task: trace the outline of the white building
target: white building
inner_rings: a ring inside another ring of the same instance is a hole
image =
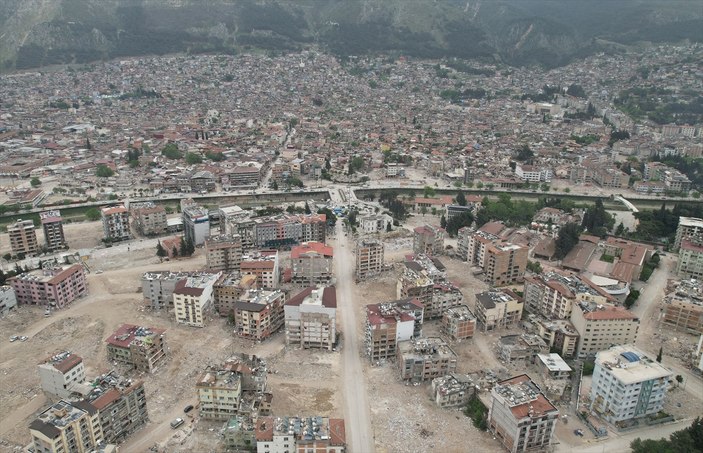
[[[0,286],[0,318],[9,312],[9,311],[17,306],[17,301],[15,292],[13,287],[7,285],[3,286]]]
[[[336,287],[317,288],[311,287],[306,289],[286,302],[284,307],[286,335],[286,343],[290,345],[298,345],[305,349],[309,348],[332,349],[336,339]]]
[[[515,175],[524,181],[535,182],[551,182],[553,174],[551,170],[547,168],[542,167],[538,167],[530,165],[524,165],[517,163],[515,170]]]
[[[662,410],[663,402],[672,373],[658,362],[652,360],[642,352],[632,347],[626,346],[616,346],[608,350],[599,352],[596,356],[590,395],[591,404],[590,409],[610,423],[620,422],[655,414]]]
[[[202,245],[205,243],[205,239],[210,236],[210,230],[209,215],[207,210],[198,206],[192,205],[183,209],[182,213],[184,233],[185,238],[191,242],[195,246]]]
[[[674,251],[678,251],[682,243],[682,241],[687,240],[695,244],[703,243],[703,219],[688,217],[679,217],[679,222],[675,238]]]
[[[214,285],[220,276],[221,272],[214,274],[208,274],[188,277],[178,281],[173,292],[173,300],[176,318],[176,322],[196,327],[204,327],[207,316],[211,313],[213,305],[214,295]]]
[[[392,225],[393,221],[392,217],[386,214],[369,214],[358,218],[359,225],[362,232],[368,234],[380,233],[387,231],[388,225]]]
[[[118,241],[127,240],[131,238],[129,219],[129,212],[123,205],[112,207],[106,207],[101,209],[104,238],[113,241]]]
[[[69,397],[76,385],[85,382],[85,370],[82,358],[67,351],[51,356],[38,365],[38,370],[40,378],[42,389],[53,398],[59,399]]]

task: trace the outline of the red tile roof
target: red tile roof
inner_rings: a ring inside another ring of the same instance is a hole
[[[298,259],[301,255],[316,254],[322,255],[326,257],[333,257],[333,248],[319,242],[307,242],[297,246],[293,247],[291,250],[291,259]]]
[[[345,428],[345,424],[344,419],[335,419],[329,418],[330,436],[330,444],[335,445],[345,445],[346,441]]]

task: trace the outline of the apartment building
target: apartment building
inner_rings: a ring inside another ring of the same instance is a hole
[[[443,408],[454,407],[464,407],[476,393],[476,386],[473,380],[469,375],[464,375],[455,373],[451,373],[444,376],[433,379],[431,383],[431,388],[434,401],[438,406]]]
[[[153,373],[166,360],[165,329],[127,324],[123,324],[106,340],[107,346],[107,357],[110,362],[119,362],[130,366],[139,371]]]
[[[456,371],[457,361],[457,357],[453,350],[440,337],[430,337],[426,338],[413,339],[399,342],[397,346],[397,357],[401,379],[414,382],[420,382],[447,375]]]
[[[81,357],[64,350],[47,358],[38,365],[38,370],[42,388],[49,397],[54,400],[68,398],[75,389],[77,385],[85,382],[85,368]]]
[[[177,282],[173,294],[174,311],[177,323],[195,327],[204,327],[208,317],[212,314],[214,302],[214,284],[219,278],[222,272],[214,274],[187,277]]]
[[[285,294],[279,290],[268,291],[262,290],[249,290],[235,303],[234,314],[234,331],[236,335],[253,340],[262,340],[272,335],[284,326],[285,320],[284,314]]]
[[[598,352],[596,356],[590,395],[590,410],[607,421],[614,424],[656,414],[662,410],[664,401],[672,372],[657,362],[649,358],[641,351],[630,346],[616,346],[609,349]]]
[[[525,333],[500,336],[497,346],[497,355],[502,362],[512,364],[519,363],[523,366],[527,366],[535,363],[538,355],[549,351],[547,344],[537,335]]]
[[[32,220],[23,220],[19,219],[14,223],[7,226],[7,232],[9,237],[12,254],[17,256],[22,255],[34,255],[39,252],[39,248],[37,240],[35,228]]]
[[[445,266],[436,258],[429,257],[425,255],[408,256],[403,264],[403,273],[399,276],[396,287],[396,295],[397,299],[416,298],[421,302],[427,311],[427,307],[433,305],[433,297],[435,288],[435,284],[444,283],[450,285],[446,280]],[[441,316],[440,310],[432,309],[433,317]],[[457,305],[461,303],[460,300]]]
[[[346,441],[344,420],[318,416],[306,417],[285,417],[261,417],[256,421],[255,434],[257,452],[262,453],[310,452],[321,453],[346,453]]]
[[[164,207],[157,205],[152,202],[136,203],[130,205],[130,214],[133,220],[133,225],[138,233],[144,236],[154,236],[163,234],[167,232],[168,228],[166,211]]]
[[[210,226],[208,210],[196,205],[189,205],[182,209],[182,214],[184,234],[185,239],[195,246],[203,245],[205,243],[205,239],[210,236]]]
[[[618,188],[627,187],[629,180],[629,175],[614,167],[599,166],[593,168],[592,180],[601,187]]]
[[[226,173],[227,182],[223,176],[223,190],[227,190],[230,188],[253,188],[258,187],[261,177],[261,166],[252,164],[244,166],[240,165],[236,166],[230,171]]]
[[[144,273],[142,277],[142,291],[145,304],[155,310],[166,309],[173,306],[173,292],[178,282],[186,277],[191,276],[211,275],[210,273],[188,272],[155,271]]]
[[[517,163],[515,170],[515,175],[524,181],[535,183],[544,182],[548,183],[551,182],[553,175],[552,170],[548,168],[524,164]]]
[[[286,341],[286,345],[298,346],[304,349],[323,349],[332,350],[336,341],[336,288],[333,286],[321,288],[309,287],[286,301],[284,308]]]
[[[129,219],[129,213],[123,204],[112,207],[105,207],[101,209],[102,222],[104,238],[107,241],[113,242],[127,240],[131,238]]]
[[[242,260],[243,248],[240,235],[220,235],[208,238],[205,241],[206,266],[209,271],[223,271],[228,272],[235,271],[239,271]]]
[[[573,304],[583,300],[600,304],[609,302],[614,299],[587,279],[574,275],[566,275],[555,272],[548,272],[543,274],[525,277],[524,286],[524,306],[530,313],[539,314],[549,319],[568,319],[571,314]]]
[[[490,284],[496,286],[507,285],[519,281],[523,278],[526,267],[529,248],[508,242],[502,242],[500,243],[495,243],[487,247],[487,253],[483,268],[484,272],[484,280]]]
[[[522,299],[509,290],[494,290],[496,289],[476,294],[476,318],[481,329],[485,332],[504,327],[516,326],[520,322],[524,305]]]
[[[8,285],[3,285],[5,286],[0,286],[0,317],[2,317],[8,313],[11,310],[17,306],[17,300],[14,288]]]
[[[68,402],[62,399],[45,410],[30,424],[29,428],[32,439],[32,447],[35,452],[50,453],[62,453],[66,452],[87,453],[103,448],[103,453],[117,453],[115,445],[103,445],[104,439],[98,411],[87,401]]]
[[[576,353],[578,345],[579,335],[572,323],[567,320],[551,320],[539,319],[535,321],[537,335],[544,340],[550,350],[555,350],[563,357],[573,357]]]
[[[242,275],[251,275],[256,276],[257,287],[265,289],[274,289],[279,287],[280,278],[279,255],[278,250],[261,250],[242,257],[242,261],[240,265],[240,270]]]
[[[368,278],[379,274],[384,269],[384,244],[380,240],[364,238],[359,240],[356,245],[355,255],[356,259],[356,265],[355,272],[357,280],[364,280]]]
[[[388,231],[389,225],[392,225],[393,219],[389,214],[369,214],[358,217],[359,229],[365,234],[374,234]]]
[[[84,397],[98,412],[105,442],[117,444],[125,441],[128,436],[145,426],[148,421],[147,401],[143,381],[138,379],[128,379],[112,371],[100,376],[88,383],[90,390]]]
[[[441,228],[428,225],[415,227],[413,238],[413,253],[416,255],[423,254],[431,256],[441,255],[444,251],[444,243],[445,231]]]
[[[65,238],[61,214],[59,210],[51,210],[39,213],[45,240],[46,248],[50,251],[62,250],[68,248]]]
[[[703,288],[699,280],[692,279],[680,281],[672,293],[666,295],[664,302],[663,316],[660,319],[665,326],[674,328],[674,329],[694,334],[703,334]]]
[[[373,364],[384,360],[393,360],[396,356],[398,342],[421,336],[422,329],[424,306],[416,299],[406,299],[386,303],[366,305],[365,335],[365,346],[366,354]]]
[[[679,278],[686,279],[703,279],[703,243],[695,243],[684,238],[681,242],[679,250],[679,256],[676,269],[676,272]]]
[[[497,383],[491,391],[491,401],[488,417],[488,429],[510,453],[544,450],[549,448],[557,421],[559,417],[559,413],[555,406],[549,401],[528,375],[524,374]]]
[[[287,247],[304,242],[316,241],[324,243],[326,238],[327,221],[325,214],[300,214],[296,215],[281,215],[254,219],[254,242],[256,247],[263,248],[278,248]]]
[[[328,284],[333,276],[333,248],[318,242],[306,242],[291,249],[292,276],[293,283],[307,286]]]
[[[87,283],[83,266],[79,264],[63,266],[56,265],[47,266],[42,269],[27,272],[6,280],[14,290],[18,304],[44,305],[62,309],[74,300],[87,294]]]
[[[699,244],[703,243],[703,219],[688,217],[679,217],[679,222],[676,233],[674,245],[674,252],[678,252],[681,246],[683,240],[687,240],[694,244]]]
[[[227,235],[239,235],[242,245],[243,251],[249,251],[253,249],[255,244],[254,239],[254,222],[251,218],[251,211],[245,210],[238,206],[231,206],[227,207],[223,207],[219,209],[220,229],[220,234]]]
[[[574,305],[570,319],[579,336],[579,342],[576,353],[578,359],[592,357],[599,351],[605,350],[616,345],[635,344],[639,326],[639,320],[636,315],[626,309],[608,304],[597,304],[584,301]]]
[[[209,368],[198,379],[196,383],[196,390],[198,395],[199,407],[199,414],[202,419],[209,420],[226,420],[238,414],[242,392],[242,375],[233,370],[223,369],[221,370]]]
[[[222,274],[214,285],[214,310],[221,316],[233,316],[236,302],[248,291],[252,289],[256,289],[256,281],[257,277],[253,275],[246,275],[240,277],[239,273],[232,273],[228,274]]]
[[[442,332],[454,341],[473,337],[476,327],[476,318],[467,305],[459,305],[448,309],[443,313],[441,325]]]

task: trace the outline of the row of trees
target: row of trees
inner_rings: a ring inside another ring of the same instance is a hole
[[[182,236],[180,243],[180,248],[178,248],[174,245],[171,251],[171,255],[174,257],[182,256],[183,257],[188,257],[192,256],[195,252],[195,247],[193,243],[186,238]],[[156,251],[156,255],[160,258],[164,258],[169,256],[169,251],[166,250],[159,240],[157,243]]]

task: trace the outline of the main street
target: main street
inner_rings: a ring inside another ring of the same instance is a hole
[[[334,249],[334,260],[336,279],[338,318],[341,322],[343,336],[342,343],[342,382],[345,405],[345,421],[348,450],[352,453],[373,453],[375,449],[373,430],[371,426],[371,417],[360,354],[361,350],[357,332],[357,318],[352,289],[354,278],[354,258],[351,252],[352,243],[345,235],[341,221],[338,221],[336,228],[336,238],[333,243]],[[330,190],[333,201],[341,201],[340,194],[334,190]]]

